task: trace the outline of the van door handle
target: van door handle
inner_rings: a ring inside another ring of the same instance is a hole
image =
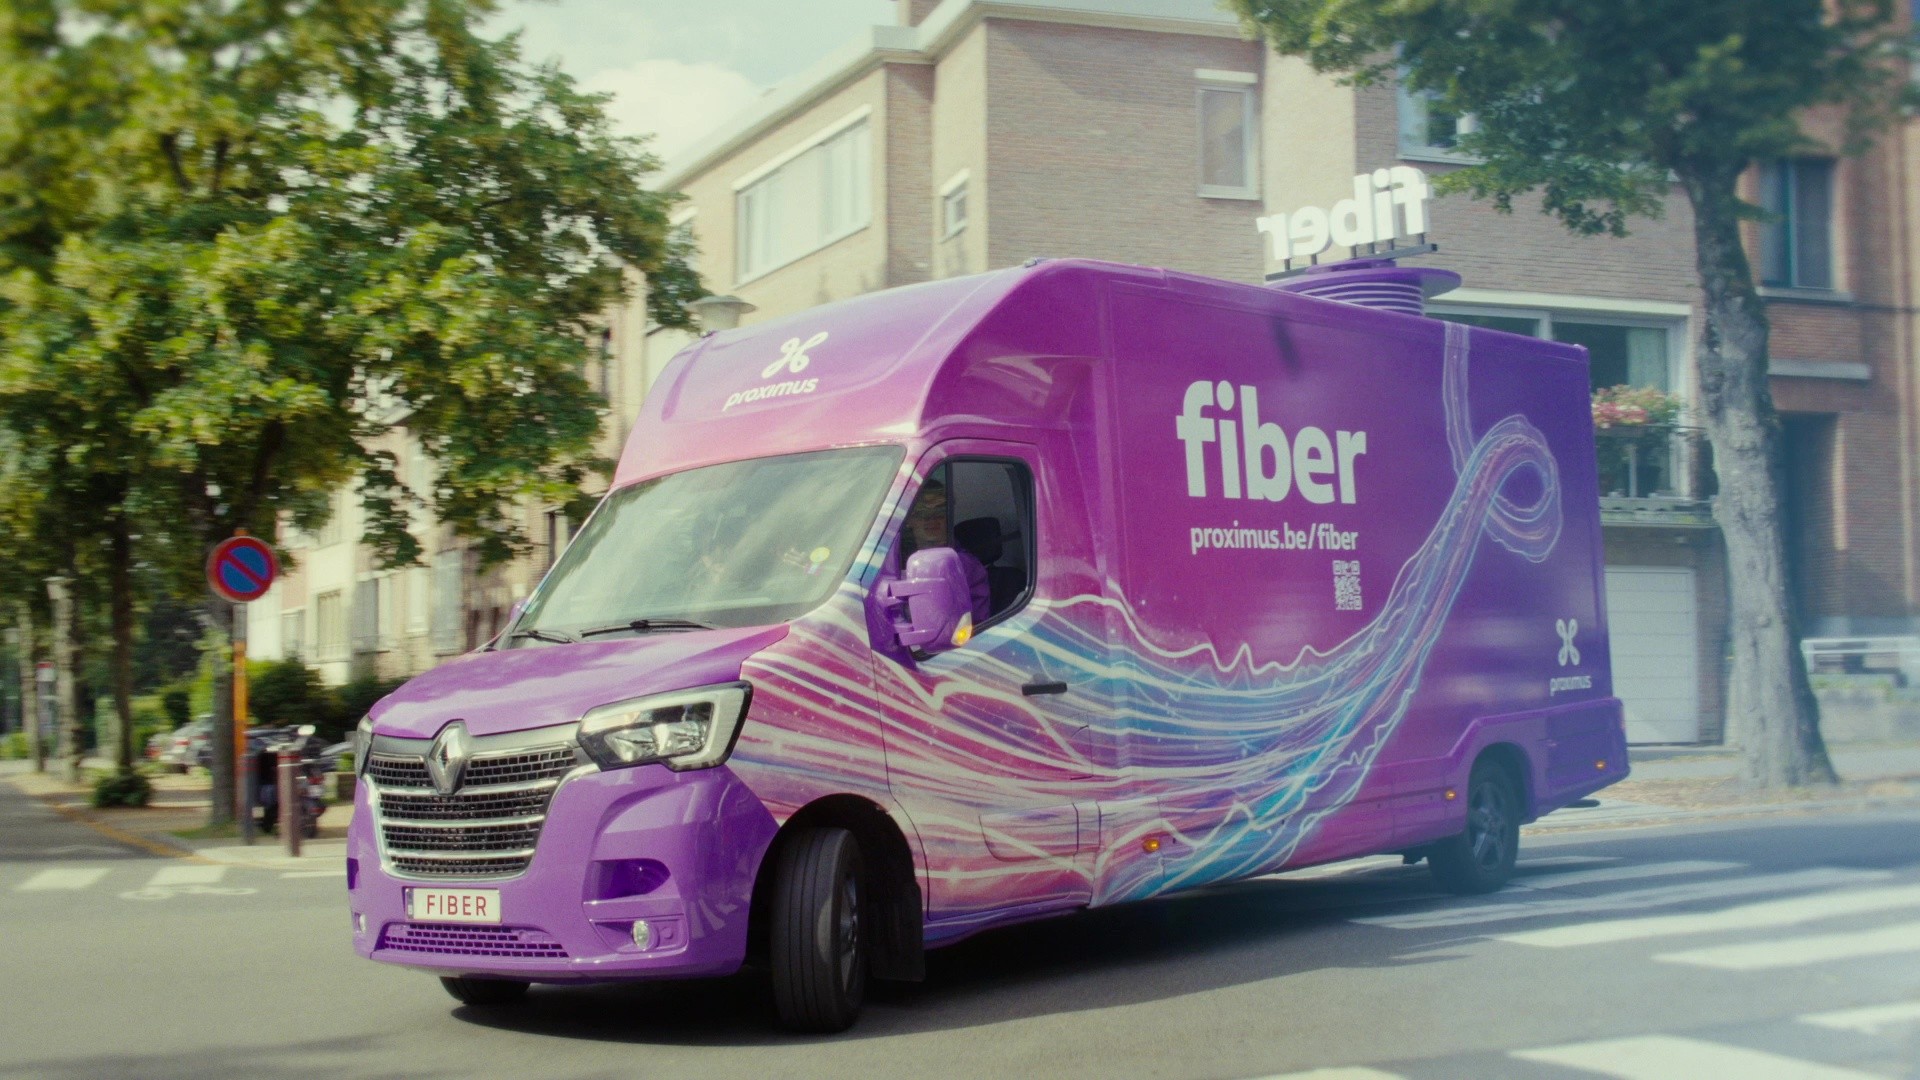
[[[1066,682],[1054,681],[1050,682],[1030,682],[1022,685],[1022,695],[1029,696],[1064,694],[1068,689]]]

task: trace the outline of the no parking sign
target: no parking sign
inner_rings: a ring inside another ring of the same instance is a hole
[[[270,546],[256,538],[242,534],[223,541],[214,548],[207,561],[207,578],[212,589],[221,598],[233,603],[247,603],[265,596],[277,575],[277,561]]]

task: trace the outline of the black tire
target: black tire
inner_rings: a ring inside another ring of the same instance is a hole
[[[849,831],[837,828],[802,829],[785,842],[776,861],[769,930],[771,980],[780,1024],[800,1032],[828,1033],[846,1030],[857,1019],[864,999],[868,962],[867,923],[862,885],[863,863],[858,843]]]
[[[529,983],[516,980],[503,980],[460,977],[441,977],[440,982],[449,994],[463,1004],[479,1007],[502,1006],[514,1003],[521,999],[529,989]]]
[[[1430,869],[1438,883],[1449,891],[1469,895],[1489,893],[1504,886],[1511,877],[1517,855],[1521,814],[1521,798],[1517,782],[1506,768],[1491,762],[1481,762],[1474,767],[1468,784],[1468,824],[1461,833],[1432,845],[1427,851]]]

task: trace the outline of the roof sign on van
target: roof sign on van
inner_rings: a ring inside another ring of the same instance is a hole
[[[1427,205],[1432,193],[1423,172],[1410,166],[1400,165],[1354,176],[1351,198],[1339,200],[1330,208],[1307,206],[1288,212],[1257,218],[1257,230],[1268,237],[1272,258],[1291,267],[1294,260],[1318,261],[1319,255],[1334,245],[1349,248],[1353,254],[1396,256],[1409,252],[1381,250],[1380,244],[1392,248],[1396,240],[1405,236],[1423,245],[1428,228]]]

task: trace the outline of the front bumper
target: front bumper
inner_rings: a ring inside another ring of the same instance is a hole
[[[363,957],[449,975],[489,975],[547,982],[710,976],[735,972],[745,958],[751,893],[761,859],[777,830],[773,818],[756,796],[726,767],[676,774],[661,764],[602,772],[590,766],[572,772],[554,792],[532,859],[524,872],[512,878],[414,880],[393,875],[383,864],[368,792],[362,784],[349,837],[349,893],[356,949]],[[413,888],[475,888],[499,890],[500,925],[472,925],[409,920],[406,890]],[[653,939],[644,951],[633,944],[633,923],[646,919]]]

